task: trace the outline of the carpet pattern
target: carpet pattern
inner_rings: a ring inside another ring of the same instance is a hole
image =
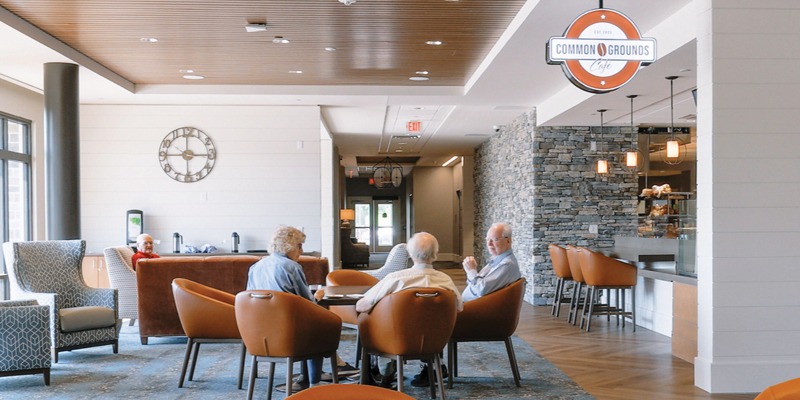
[[[238,390],[236,384],[240,344],[203,344],[193,380],[178,389],[177,384],[187,340],[179,337],[152,338],[147,346],[140,345],[137,326],[131,327],[123,324],[118,355],[112,354],[111,345],[60,353],[59,363],[53,365],[51,373],[51,387],[44,386],[41,375],[0,377],[0,398],[5,399],[149,399],[246,399],[246,390]],[[513,342],[521,373],[521,389],[515,386],[503,343],[459,343],[459,377],[454,379],[454,389],[446,389],[447,399],[593,399],[588,394],[522,340],[514,336]],[[405,366],[406,381],[404,392],[418,399],[429,399],[428,388],[415,388],[409,384],[411,377],[419,371],[419,361],[411,361]],[[339,352],[341,357],[352,364],[354,359],[355,333],[344,329]],[[268,363],[260,363],[259,379],[257,379],[254,398],[266,398]],[[275,384],[285,382],[285,364],[276,364]],[[272,399],[283,399],[285,394],[275,391]],[[245,386],[250,365],[248,356],[245,373]],[[327,372],[330,364],[327,359],[324,365]],[[299,372],[299,363],[293,369]]]

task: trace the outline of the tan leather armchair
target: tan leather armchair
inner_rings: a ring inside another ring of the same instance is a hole
[[[332,384],[318,387],[314,387],[290,396],[285,400],[386,400],[414,400],[414,398],[399,392],[375,386],[344,384]]]
[[[452,388],[454,376],[457,376],[457,343],[475,341],[501,341],[505,343],[508,356],[516,386],[520,387],[520,374],[511,339],[517,327],[524,295],[526,280],[522,278],[501,289],[471,301],[465,302],[463,311],[458,314],[453,332],[448,343],[448,368],[450,372],[448,379],[448,387]]]
[[[354,270],[343,270],[335,270],[329,273],[326,279],[327,286],[372,286],[378,283],[379,279],[360,271]],[[357,328],[357,314],[355,310],[355,306],[331,306],[329,310],[340,316],[344,325]]]
[[[624,330],[626,316],[631,317],[634,333],[636,328],[635,311],[635,287],[637,283],[638,267],[625,263],[599,253],[584,248],[579,251],[581,272],[588,288],[585,298],[580,327],[581,329],[586,321],[586,329],[589,333],[592,315],[616,315],[622,318],[622,325]],[[617,306],[612,306],[611,304],[601,305],[597,313],[596,298],[599,290],[605,289],[617,289]],[[625,311],[625,289],[631,290],[632,306],[631,311]]]
[[[572,280],[572,273],[571,273],[566,249],[555,244],[550,244],[548,248],[554,273],[557,278],[556,289],[553,302],[553,306],[550,314],[557,317],[560,315],[560,310],[562,302],[569,298],[564,296],[564,291],[566,284]]]
[[[172,283],[173,296],[182,327],[188,339],[185,355],[178,385],[179,389],[183,386],[188,364],[191,357],[191,367],[188,380],[192,381],[201,343],[242,343],[235,316],[234,305],[235,295],[182,278],[175,278]],[[245,353],[244,344],[241,351],[238,380],[238,389],[242,388]]]
[[[437,288],[409,288],[389,295],[381,299],[369,313],[359,314],[359,331],[362,343],[361,376],[362,383],[366,383],[369,366],[368,355],[372,354],[395,358],[397,365],[398,383],[397,390],[402,393],[404,380],[403,371],[404,360],[418,359],[432,362],[433,368],[428,368],[431,385],[431,397],[435,397],[434,374],[441,374],[441,360],[439,356],[451,335],[456,321],[456,295],[449,290]],[[438,376],[438,387],[443,400],[445,397],[442,376]]]
[[[773,385],[767,388],[757,396],[754,400],[791,400],[800,398],[800,378],[796,378]]]
[[[328,274],[326,280],[327,286],[359,286],[366,285],[373,286],[380,281],[373,276],[360,271],[352,270],[334,270]],[[350,306],[332,306],[328,308],[341,318],[343,326],[358,330],[358,314],[355,309],[354,305]],[[355,364],[357,368],[359,365],[361,351],[360,340],[358,336],[356,342],[357,347]]]
[[[252,399],[259,361],[270,362],[270,370],[267,396],[268,400],[272,399],[275,363],[285,361],[287,365],[286,380],[286,396],[292,395],[292,367],[294,362],[306,360],[317,357],[330,357],[334,384],[338,382],[336,363],[336,352],[338,348],[341,332],[341,318],[329,311],[295,294],[268,290],[253,290],[237,293],[235,301],[236,320],[247,350],[252,356],[252,360],[247,399]]]

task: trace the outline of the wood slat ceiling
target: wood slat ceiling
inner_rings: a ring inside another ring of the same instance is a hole
[[[0,0],[0,5],[134,83],[141,84],[322,85],[372,85],[463,86],[525,2],[521,0],[360,0],[354,5],[346,6],[336,0],[219,0],[215,1],[145,0]],[[268,23],[266,32],[246,33],[246,23]],[[428,82],[412,82],[408,78],[423,70],[430,71]],[[187,81],[182,70],[193,70],[207,79],[199,81]],[[291,40],[289,44],[271,43],[276,35]],[[425,44],[430,40],[441,40],[445,45],[433,46]],[[140,38],[158,38],[156,43],[143,42]],[[337,51],[326,51],[325,47],[335,47]],[[288,73],[299,69],[303,74]]]

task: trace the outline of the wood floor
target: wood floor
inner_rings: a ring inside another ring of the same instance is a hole
[[[601,400],[659,399],[753,399],[756,394],[712,395],[693,385],[694,366],[671,355],[671,339],[640,327],[634,333],[628,323],[623,331],[614,320],[607,322],[605,317],[595,318],[592,323],[592,331],[587,333],[566,322],[568,307],[564,307],[558,320],[550,315],[550,307],[536,306],[524,303],[516,334],[528,343],[545,358],[556,366],[591,395]],[[461,268],[441,268],[452,277],[457,286],[463,288],[465,277]]]

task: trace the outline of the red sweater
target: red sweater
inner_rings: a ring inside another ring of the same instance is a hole
[[[160,256],[154,253],[146,253],[139,251],[137,251],[132,257],[132,265],[134,272],[136,269],[137,263],[139,259],[144,258],[160,258]]]

